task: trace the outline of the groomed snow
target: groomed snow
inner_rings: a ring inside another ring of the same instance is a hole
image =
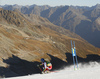
[[[66,67],[62,70],[58,70],[58,72],[54,72],[47,74],[38,74],[25,76],[19,77],[5,78],[3,79],[100,79],[100,64],[96,62],[89,62],[88,64],[84,64],[80,63],[79,65],[79,69],[78,70],[74,70],[73,65],[68,67]]]

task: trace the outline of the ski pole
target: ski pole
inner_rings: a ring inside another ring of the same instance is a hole
[[[37,68],[38,66],[41,71],[42,71],[42,70],[38,64]]]

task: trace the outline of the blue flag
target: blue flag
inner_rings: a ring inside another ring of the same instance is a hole
[[[72,48],[72,56],[76,56],[76,52],[75,48]]]
[[[72,40],[71,40],[71,50],[72,50],[72,56],[73,56],[74,71],[75,70],[75,64],[77,64],[77,68],[78,68],[78,61],[77,61],[77,55],[76,55],[75,42],[73,41],[73,44],[72,44]],[[74,43],[74,46],[73,46]],[[75,60],[76,59],[76,60]],[[76,61],[76,62],[75,62]]]

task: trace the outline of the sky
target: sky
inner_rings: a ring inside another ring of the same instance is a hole
[[[58,70],[58,72],[53,72],[46,74],[38,74],[23,76],[17,77],[3,78],[6,79],[100,79],[100,63],[99,63],[95,61],[96,62],[91,62],[83,64],[81,63],[79,63],[79,69],[78,70],[74,70],[73,65],[68,67],[66,67],[62,70]]]
[[[67,5],[80,6],[89,6],[89,7],[93,6],[97,4],[100,4],[100,0],[0,0],[0,5],[4,5],[7,4],[11,5],[15,4],[24,5],[34,5],[32,4],[41,5],[45,5],[54,6]]]

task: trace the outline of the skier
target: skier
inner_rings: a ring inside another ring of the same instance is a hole
[[[41,58],[42,65],[41,63],[40,66],[42,66],[43,70],[42,69],[42,73],[48,73],[52,68],[52,64],[49,62],[44,60],[44,58]]]

